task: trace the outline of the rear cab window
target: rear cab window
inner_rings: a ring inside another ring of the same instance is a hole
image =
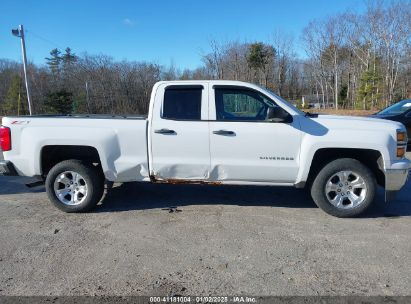
[[[198,85],[186,86],[181,86],[177,85],[175,86],[171,86],[166,88],[164,92],[164,96],[161,115],[161,119],[178,120],[190,120],[192,121],[201,120],[201,113],[202,99],[203,87]]]

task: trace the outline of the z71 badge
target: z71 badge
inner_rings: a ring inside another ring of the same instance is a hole
[[[20,125],[29,124],[30,122],[31,121],[23,120],[14,120],[16,121],[12,121],[11,124],[16,125]]]

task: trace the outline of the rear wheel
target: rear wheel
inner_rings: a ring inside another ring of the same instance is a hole
[[[346,158],[335,160],[324,166],[315,178],[311,187],[311,195],[316,205],[329,214],[339,217],[350,217],[357,216],[370,207],[375,195],[376,182],[374,176],[370,169],[357,160]]]
[[[55,165],[49,172],[46,179],[46,190],[49,198],[52,203],[61,210],[68,212],[85,212],[90,210],[95,207],[102,197],[104,190],[104,178],[100,169],[90,164],[90,165],[84,163],[78,160],[66,160]]]

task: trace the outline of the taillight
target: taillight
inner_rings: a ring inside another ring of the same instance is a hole
[[[11,133],[9,128],[8,127],[0,126],[0,147],[2,151],[10,151],[11,149]]]

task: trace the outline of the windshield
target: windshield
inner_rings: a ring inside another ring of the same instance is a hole
[[[404,113],[409,110],[411,109],[411,99],[407,99],[409,100],[404,100],[397,103],[377,113],[379,115],[398,115]]]
[[[276,96],[274,97],[280,100],[280,101],[284,103],[293,110],[301,115],[305,115],[305,112],[302,111],[289,102],[285,100],[279,96],[269,89],[261,86],[259,86],[259,87],[270,95]]]

